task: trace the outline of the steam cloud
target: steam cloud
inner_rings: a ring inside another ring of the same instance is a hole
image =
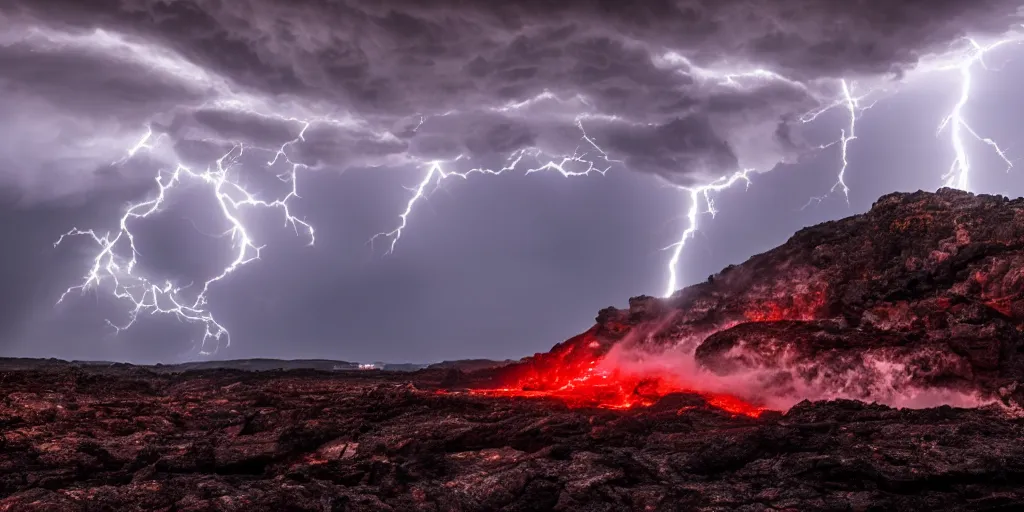
[[[998,402],[997,397],[985,395],[981,390],[926,385],[921,378],[946,368],[967,364],[958,355],[931,349],[916,351],[884,347],[855,352],[838,352],[825,357],[805,358],[795,353],[790,345],[780,344],[767,352],[776,357],[765,357],[764,352],[740,344],[732,348],[724,357],[740,363],[726,371],[716,371],[699,362],[694,352],[704,339],[684,339],[668,348],[653,349],[654,344],[642,342],[650,335],[658,332],[673,319],[669,316],[658,325],[637,326],[621,342],[617,343],[600,363],[602,369],[613,370],[625,376],[662,379],[676,389],[734,395],[776,410],[786,410],[802,400],[822,400],[847,399],[878,403],[900,408],[923,408],[947,405],[958,407],[977,407]]]

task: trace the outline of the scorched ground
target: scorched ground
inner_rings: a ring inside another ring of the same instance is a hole
[[[492,511],[717,510],[1024,510],[1024,421],[1020,415],[1024,376],[1024,201],[943,189],[937,193],[891,194],[880,199],[868,213],[802,230],[781,246],[664,299],[635,297],[627,308],[601,310],[594,327],[546,352],[507,366],[474,371],[428,370],[413,373],[213,370],[175,372],[137,367],[30,363],[3,367],[0,383],[0,510],[327,511],[356,510]]]
[[[1007,510],[1024,504],[1024,422],[1008,416],[1002,408],[902,410],[850,401],[801,403],[784,414],[769,411],[756,418],[715,408],[697,394],[668,394],[648,406],[627,409],[570,408],[557,399],[505,398],[438,390],[445,373],[393,374],[378,372],[247,372],[218,370],[169,375],[142,369],[108,370],[58,369],[4,372],[0,426],[3,432],[0,460],[0,511],[162,510],[166,511],[393,510],[455,511],[768,510]]]

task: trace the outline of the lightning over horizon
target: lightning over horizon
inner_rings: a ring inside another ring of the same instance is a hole
[[[719,178],[705,185],[676,187],[689,193],[690,205],[686,214],[687,223],[677,241],[662,250],[672,250],[667,266],[668,274],[664,296],[669,298],[678,288],[678,267],[684,245],[697,231],[698,201],[702,196],[707,209],[706,213],[715,216],[716,212],[711,194],[726,189],[741,180],[750,185],[749,175],[756,170],[749,168]],[[417,202],[426,197],[428,186],[433,183],[437,186],[448,177],[456,176],[465,179],[472,174],[497,175],[516,170],[524,155],[533,148],[516,151],[508,159],[509,163],[500,169],[474,168],[464,172],[445,171],[443,161],[430,162],[427,172],[417,186],[411,189],[413,193],[399,217],[399,225],[391,231],[378,233],[370,239],[370,243],[379,238],[390,239],[390,245],[386,253],[393,252],[397,242],[408,225],[409,219]],[[836,183],[828,193],[840,189],[849,204],[849,189],[844,180],[848,164],[848,144],[856,138],[856,121],[863,112],[875,104],[861,105],[866,96],[854,96],[846,79],[840,80],[842,97],[799,117],[802,123],[811,123],[823,114],[837,108],[845,108],[849,113],[848,128],[842,129],[840,138],[833,142],[817,147],[823,150],[838,144],[841,149],[841,163]],[[676,52],[670,52],[658,58],[667,65],[684,67],[703,79],[736,88],[757,87],[766,82],[781,82],[808,91],[807,86],[770,70],[759,68],[744,70],[702,68]],[[602,169],[595,166],[593,161],[585,160],[586,153],[580,153],[578,147],[572,155],[562,157],[559,162],[551,161],[525,171],[526,175],[543,170],[556,171],[564,177],[585,176],[595,173],[603,175],[609,170],[612,163],[623,163],[613,159],[588,136],[578,115],[575,122],[582,134],[581,139],[589,144],[609,166]],[[502,107],[502,111],[517,110],[544,100],[563,101],[548,90],[534,97]],[[565,166],[571,162],[586,164],[583,171],[568,171]],[[825,196],[811,198],[821,202]],[[461,154],[453,162],[462,159]]]
[[[297,231],[305,231],[312,246],[315,240],[313,226],[291,214],[288,202],[299,197],[295,173],[306,165],[290,161],[286,149],[302,141],[312,122],[270,115],[302,124],[297,136],[273,150],[260,149],[274,154],[266,163],[269,168],[283,159],[291,168],[278,177],[292,186],[284,198],[268,201],[257,199],[229,177],[229,171],[246,147],[238,143],[216,161],[214,167],[198,173],[180,163],[165,182],[163,173],[157,173],[158,197],[128,206],[115,234],[74,228],[57,239],[56,246],[69,236],[88,236],[100,247],[82,283],[68,288],[58,299],[59,304],[73,291],[85,291],[110,279],[114,298],[129,302],[128,321],[120,325],[107,321],[118,333],[132,326],[141,312],[172,315],[184,321],[204,326],[198,352],[207,356],[217,351],[207,351],[207,343],[225,338],[230,347],[230,333],[208,309],[210,287],[244,265],[259,259],[262,246],[256,245],[236,213],[243,207],[281,208],[286,223]],[[223,217],[232,227],[224,234],[231,237],[236,257],[218,274],[204,282],[201,290],[189,301],[183,297],[186,288],[170,282],[156,283],[136,273],[139,253],[128,221],[146,218],[159,212],[169,191],[185,178],[211,186]],[[445,169],[466,160],[466,155],[430,162],[422,180],[414,187],[394,230],[375,234],[368,242],[384,239],[389,242],[386,254],[392,253],[406,228],[416,205],[445,180],[452,177],[467,179],[474,174],[494,176],[521,170],[525,175],[543,171],[557,172],[565,178],[604,174],[623,160],[614,159],[585,131],[582,113],[574,119],[582,144],[572,153],[544,162],[542,150],[531,146],[511,152],[502,168],[473,167],[463,171]],[[966,189],[970,169],[960,130],[991,146],[1010,168],[1013,164],[994,141],[979,136],[962,118],[962,109],[970,98],[971,68],[976,62],[984,66],[984,54],[1012,41],[1008,38],[984,47],[968,38],[973,50],[963,61],[934,68],[938,70],[958,70],[962,77],[960,99],[938,127],[937,134],[949,126],[956,159],[945,177],[945,186]],[[704,185],[674,187],[687,192],[686,224],[677,241],[662,249],[669,252],[664,297],[671,297],[679,288],[679,266],[685,245],[698,231],[698,215],[718,213],[712,195],[743,181],[749,189],[753,167],[719,177]],[[802,124],[814,122],[824,113],[841,108],[847,112],[847,126],[841,129],[838,140],[818,146],[819,151],[838,145],[840,161],[835,183],[824,196],[812,196],[803,209],[838,191],[849,205],[849,188],[845,180],[849,159],[849,144],[857,138],[856,123],[863,113],[878,103],[862,104],[873,92],[855,96],[848,80],[840,79],[840,97],[799,117]],[[735,88],[756,87],[761,83],[777,81],[807,89],[805,85],[763,68],[746,71],[702,69],[677,54],[669,54],[664,60],[691,68],[697,76]],[[153,128],[147,125],[145,134],[113,165],[121,165],[143,150],[152,150],[155,144]],[[546,100],[565,102],[547,90],[537,96],[494,109],[503,112],[521,110]],[[414,131],[420,128],[428,117],[421,115]],[[534,166],[523,165],[525,158],[537,161]],[[119,255],[115,250],[123,246],[128,256]],[[576,98],[586,106],[585,98]],[[701,201],[707,209],[700,211]]]
[[[708,208],[706,212],[714,217],[717,213],[711,193],[727,189],[741,180],[750,185],[749,173],[754,170],[747,169],[720,178],[706,185],[695,187],[678,187],[689,193],[690,205],[687,212],[687,226],[681,235],[678,241],[664,248],[664,250],[673,250],[668,263],[669,276],[663,297],[671,297],[678,289],[678,273],[677,269],[684,245],[688,239],[695,235],[698,226],[697,221],[699,200],[702,195]]]
[[[702,196],[707,209],[704,213],[710,214],[713,219],[717,211],[710,193],[722,191],[729,188],[739,181],[744,181],[748,189],[751,183],[749,176],[755,169],[746,169],[724,176],[705,185],[694,187],[677,187],[689,193],[690,203],[686,216],[687,223],[678,241],[662,249],[673,251],[667,265],[668,275],[663,296],[667,298],[672,297],[679,288],[678,268],[683,249],[688,239],[694,236],[697,230],[698,202]],[[841,165],[837,175],[837,180],[828,193],[822,196],[813,196],[801,210],[815,202],[819,203],[826,197],[837,189],[841,190],[849,206],[849,188],[845,182],[845,173],[848,166],[848,144],[856,138],[856,121],[863,112],[872,107],[874,103],[862,108],[860,103],[865,97],[854,97],[846,79],[840,80],[842,96],[820,108],[807,113],[800,118],[801,123],[811,123],[823,114],[837,108],[844,108],[849,113],[848,127],[841,130],[840,138],[830,143],[821,145],[816,149],[823,150],[839,144],[840,150]],[[757,70],[749,73],[731,73],[724,75],[724,79],[731,83],[735,83],[735,78],[744,76],[783,81],[792,83],[792,81],[776,73],[764,70]]]
[[[46,255],[74,275],[39,271],[40,301],[31,320],[10,328],[12,339],[56,337],[35,317],[93,322],[94,311],[67,306],[78,294],[98,292],[114,305],[108,323],[118,335],[152,316],[181,320],[201,356],[238,351],[240,339],[381,340],[448,338],[441,308],[485,308],[480,294],[510,302],[527,275],[550,276],[536,290],[552,300],[566,289],[577,291],[565,304],[587,311],[626,293],[670,297],[700,276],[750,257],[800,226],[856,213],[880,192],[919,187],[1002,191],[1011,178],[986,174],[988,165],[1015,166],[1011,121],[1003,112],[981,113],[1003,103],[1018,66],[1004,79],[985,82],[1009,50],[1024,41],[1021,7],[1010,0],[825,3],[684,0],[653,5],[567,3],[556,9],[523,4],[379,3],[366,0],[310,1],[298,6],[279,0],[208,3],[192,0],[67,4],[61,0],[17,1],[0,9],[0,110],[11,128],[0,144],[0,195],[25,225],[47,224]],[[491,323],[451,335],[469,347],[477,332],[501,331],[505,341],[556,336],[562,323],[537,301],[520,297],[516,315],[483,314]],[[449,207],[432,212],[460,232],[413,238],[438,191],[451,192],[452,177],[470,181]],[[505,323],[517,315],[549,315],[539,334],[517,333]],[[590,179],[570,196],[545,179],[515,181],[536,174]],[[315,249],[296,256],[280,231],[277,221]],[[213,243],[185,244],[188,226],[167,217],[180,214]],[[430,251],[450,243],[466,256],[461,266]],[[387,314],[391,304],[403,301],[403,314],[418,315],[406,328]],[[930,88],[951,97],[925,105],[916,103]],[[435,325],[435,331],[413,332],[413,325]]]
[[[303,140],[310,123],[304,121],[298,135],[273,151],[273,157],[265,163],[269,168],[283,159],[291,168],[277,177],[291,186],[285,197],[269,201],[258,199],[230,177],[231,168],[243,154],[245,145],[233,145],[230,150],[215,161],[215,167],[199,171],[180,164],[168,174],[159,171],[155,179],[158,190],[155,198],[131,204],[120,219],[117,232],[100,235],[94,230],[74,228],[58,238],[53,247],[59,246],[67,237],[88,236],[99,247],[92,266],[80,284],[69,287],[58,299],[58,305],[73,291],[84,292],[110,280],[112,297],[129,303],[128,320],[122,324],[105,321],[118,332],[130,328],[137,320],[140,313],[172,315],[183,321],[201,324],[204,330],[198,344],[198,354],[212,356],[219,348],[219,344],[209,351],[207,343],[225,339],[225,346],[230,346],[230,333],[208,309],[210,287],[224,279],[241,267],[260,258],[260,253],[264,246],[256,244],[238,213],[244,208],[267,208],[280,210],[285,222],[298,233],[300,229],[309,237],[309,246],[315,243],[314,230],[310,224],[292,214],[289,201],[298,197],[297,170],[305,165],[290,160],[286,152],[287,147]],[[197,294],[190,300],[182,296],[186,287],[167,281],[160,283],[152,281],[137,271],[139,252],[129,221],[150,217],[160,212],[169,192],[181,183],[183,179],[193,180],[209,187],[213,193],[220,212],[231,227],[221,236],[230,236],[236,256],[216,275],[206,280]],[[153,136],[152,128],[147,127],[147,131],[128,152],[129,159],[142,149],[152,149],[148,142]],[[116,252],[122,246],[127,255]]]
[[[1004,151],[993,139],[979,135],[965,120],[962,111],[970,99],[973,78],[971,70],[975,64],[980,64],[983,69],[988,69],[984,61],[984,56],[991,51],[1005,45],[1024,41],[1024,35],[1015,35],[984,46],[972,38],[965,38],[971,48],[968,54],[954,63],[937,67],[937,71],[958,71],[961,77],[960,92],[958,99],[949,114],[945,116],[936,129],[936,137],[948,128],[950,133],[950,143],[955,155],[948,171],[942,176],[944,186],[969,191],[969,176],[971,169],[970,162],[963,138],[963,131],[990,147],[1007,166],[1007,172],[1014,166]]]

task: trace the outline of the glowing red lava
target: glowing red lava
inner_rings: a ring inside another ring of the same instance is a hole
[[[470,392],[479,395],[513,397],[547,397],[559,399],[571,407],[595,407],[613,409],[626,409],[652,405],[665,395],[677,392],[687,392],[702,395],[709,405],[735,415],[758,417],[767,409],[745,401],[735,396],[695,390],[672,384],[675,379],[670,375],[638,375],[628,374],[601,364],[602,358],[589,353],[594,346],[589,343],[566,343],[520,370],[517,375],[510,375],[509,384],[500,388],[488,389],[475,389]]]
[[[629,409],[635,407],[653,405],[658,399],[667,394],[677,392],[688,392],[702,395],[709,405],[732,414],[758,418],[767,408],[755,405],[732,395],[711,393],[667,386],[662,379],[654,378],[622,377],[610,372],[597,372],[575,378],[560,387],[549,389],[531,389],[527,386],[514,386],[490,389],[473,389],[471,393],[480,395],[514,397],[547,397],[560,399],[571,407],[594,407],[612,409]]]
[[[745,315],[749,321],[761,322],[798,319],[811,320],[817,317],[816,313],[825,303],[826,296],[825,292],[819,290],[810,292],[806,294],[795,294],[776,301],[766,301],[749,306],[745,312]]]

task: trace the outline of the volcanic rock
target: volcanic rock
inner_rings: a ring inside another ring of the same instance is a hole
[[[886,402],[903,387],[947,389],[980,397],[1000,397],[1019,403],[1024,397],[1024,322],[1024,200],[941,189],[937,192],[895,193],[881,197],[867,213],[802,229],[780,246],[720,272],[706,282],[687,287],[668,298],[633,297],[627,309],[608,308],[600,312],[595,326],[582,335],[509,369],[505,384],[515,386],[535,368],[564,367],[579,361],[597,361],[617,352],[644,354],[649,361],[665,351],[691,356],[697,366],[721,376],[754,373],[759,386],[777,386],[780,393],[800,387],[821,397],[840,396]],[[898,383],[871,382],[895,377]]]
[[[0,384],[0,511],[158,510],[163,511],[488,511],[945,510],[1014,510],[1024,505],[1024,421],[1006,414],[1002,408],[898,410],[854,401],[802,402],[786,412],[753,417],[728,413],[695,394],[667,394],[650,406],[621,410],[570,408],[559,400],[496,397],[438,390],[444,371],[418,373],[206,370],[175,374],[136,369],[90,367],[8,371]]]

